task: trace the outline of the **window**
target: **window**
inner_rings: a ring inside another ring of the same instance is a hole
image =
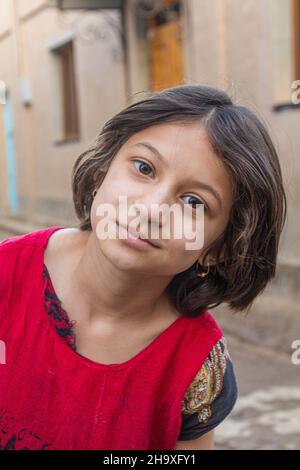
[[[294,71],[293,69],[294,80],[300,80],[300,0],[292,0],[292,9],[293,31],[293,36],[294,64]]]
[[[78,106],[77,105],[76,80],[74,61],[73,41],[70,41],[65,44],[53,50],[57,61],[58,84],[59,88],[60,104],[60,121],[62,129],[61,130],[60,135],[61,140],[67,140],[79,138]]]

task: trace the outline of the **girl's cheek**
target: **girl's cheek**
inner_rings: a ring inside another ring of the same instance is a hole
[[[169,258],[173,260],[177,266],[181,268],[180,270],[188,269],[195,261],[199,255],[199,249],[187,249],[186,245],[192,242],[184,238],[180,240],[178,239],[173,239],[170,244],[169,249]]]

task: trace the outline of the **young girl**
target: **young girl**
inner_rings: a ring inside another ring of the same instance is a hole
[[[237,388],[234,370],[223,333],[209,309],[225,302],[235,312],[246,310],[274,276],[280,236],[286,217],[286,200],[278,157],[266,128],[254,113],[245,107],[233,103],[227,94],[209,86],[184,85],[166,89],[128,107],[106,122],[94,145],[78,158],[74,167],[72,184],[74,204],[80,223],[78,227],[56,226],[5,240],[0,245],[0,338],[6,348],[6,361],[0,365],[0,445],[2,449],[167,449],[212,449],[214,445],[214,428],[230,413],[237,399]],[[194,215],[199,204],[204,206],[204,244],[199,250],[186,250],[187,237],[175,238],[173,228],[168,239],[160,235],[164,224],[158,212],[151,211],[154,204],[179,204],[182,210],[188,205]],[[140,204],[149,209],[145,225],[155,224],[160,229],[158,238],[145,237],[140,225],[136,232],[116,219],[116,226],[127,236],[100,238],[97,229],[100,218],[97,208],[106,203],[117,208],[120,195],[126,196],[128,207]]]

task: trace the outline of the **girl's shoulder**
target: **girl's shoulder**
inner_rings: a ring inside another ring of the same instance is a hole
[[[58,227],[54,226],[20,235],[13,236],[3,240],[0,243],[0,294],[7,289],[13,283],[16,291],[20,283],[23,284],[24,274],[28,272],[28,268],[38,264],[37,261],[42,260],[43,256],[43,249],[46,244],[49,237]]]
[[[84,232],[79,229],[75,227],[60,227],[59,226],[60,230],[54,230],[48,240],[45,248],[45,260],[49,260],[49,264],[54,259],[57,263],[64,254],[74,250],[80,249],[87,240],[89,234],[88,232]]]
[[[34,238],[31,233],[27,233],[25,234],[19,235],[15,235],[5,239],[0,242],[0,254],[12,249],[17,249],[24,245],[28,244],[33,243]]]
[[[63,227],[57,226],[50,227],[37,230],[27,233],[10,237],[5,239],[0,242],[0,254],[8,251],[21,249],[25,246],[37,247],[47,243],[47,241],[51,234],[57,230]]]

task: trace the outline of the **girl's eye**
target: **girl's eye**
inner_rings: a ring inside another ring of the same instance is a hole
[[[194,196],[189,195],[184,197],[187,197],[193,200],[193,201],[194,202],[190,203],[196,207],[193,207],[195,210],[197,205],[202,204],[204,205],[204,210],[207,210],[207,208],[206,204],[199,199]]]
[[[143,174],[147,175],[150,173],[146,171],[148,170],[153,171],[150,165],[144,161],[138,160],[134,160],[134,164],[136,164],[140,165],[138,170],[139,172],[141,168],[142,175]],[[144,172],[145,170],[145,174]]]
[[[153,172],[152,168],[147,162],[140,160],[134,160],[134,164],[140,165],[138,169],[139,172],[142,172],[142,174],[149,175],[149,170]],[[194,196],[188,195],[189,196],[184,196],[190,198],[193,200],[192,205],[196,206],[199,204],[203,204],[204,206],[204,210],[206,210],[208,209],[205,203],[203,202],[199,199]],[[196,207],[192,207],[195,208],[196,210]],[[145,171],[146,173],[143,172]]]

